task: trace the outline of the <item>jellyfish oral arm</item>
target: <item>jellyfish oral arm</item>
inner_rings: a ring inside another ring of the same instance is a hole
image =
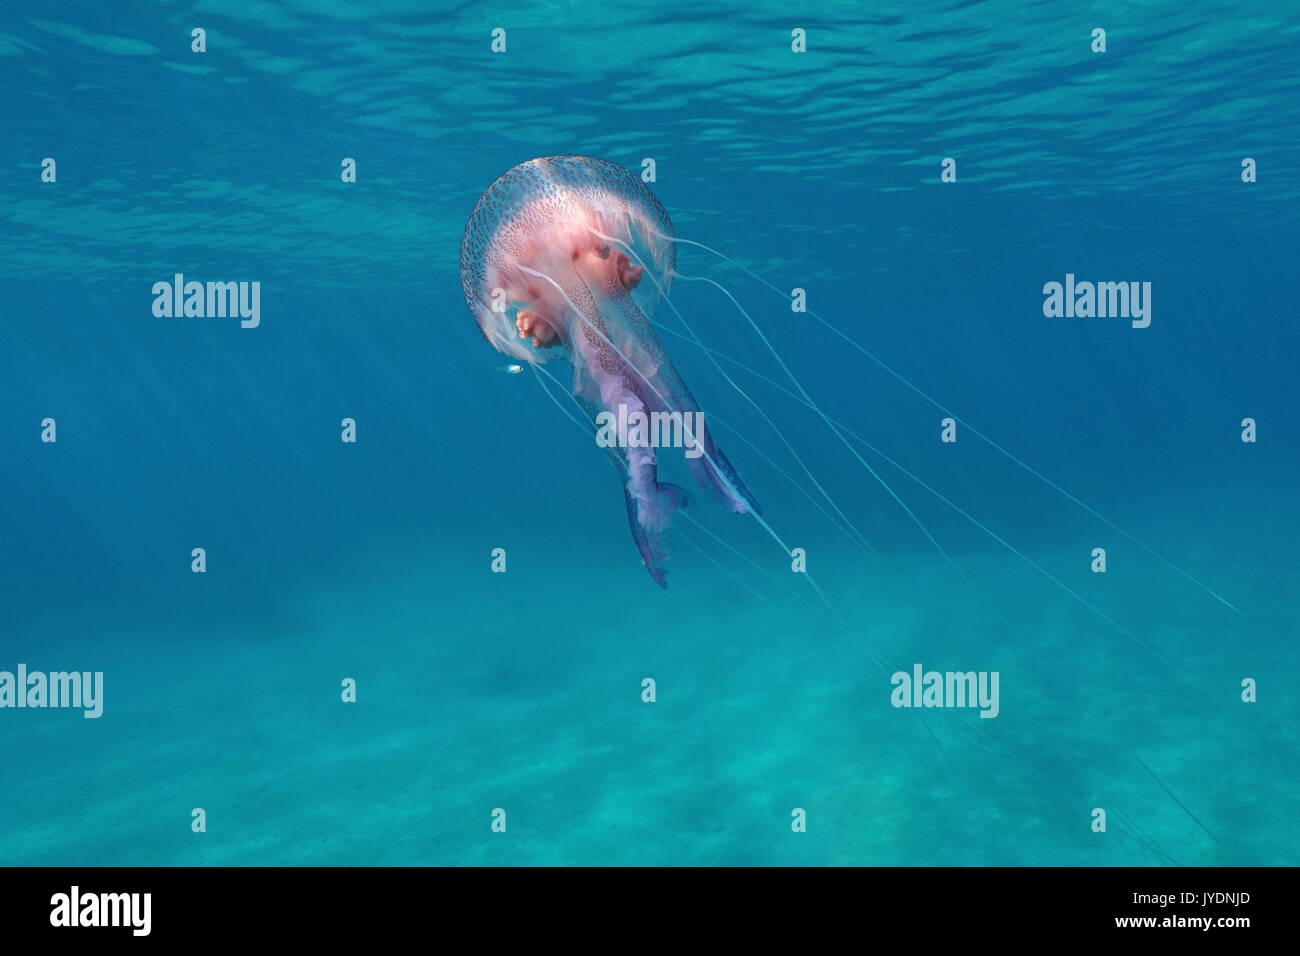
[[[583,329],[570,331],[571,346],[582,355],[582,365],[599,387],[599,402],[608,410],[616,410],[622,402],[631,410],[693,410],[696,404],[669,361],[627,342],[640,361],[635,361],[602,330],[601,312],[584,283],[572,287],[580,302],[576,302],[553,277],[521,265],[521,271],[545,281],[558,291]],[[660,566],[649,556],[661,554],[660,536],[672,511],[686,505],[688,498],[679,486],[658,482],[653,453],[646,457],[628,456],[629,517],[635,539],[653,579],[665,587]],[[701,485],[716,489],[720,499],[735,513],[752,513],[768,533],[776,537],[731,465],[716,446],[706,428],[697,437],[699,454],[687,459]],[[637,308],[621,287],[612,296],[624,321]]]
[[[537,348],[552,348],[560,343],[559,335],[555,326],[545,320],[540,313],[526,309],[518,312],[516,321],[516,325],[521,339],[531,339],[533,346]]]

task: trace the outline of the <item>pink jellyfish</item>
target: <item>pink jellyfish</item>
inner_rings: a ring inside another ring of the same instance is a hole
[[[672,223],[666,211],[642,181],[620,165],[585,156],[555,156],[530,160],[506,172],[482,194],[467,223],[461,246],[461,280],[467,304],[486,340],[500,352],[536,367],[553,358],[564,358],[572,367],[572,393],[597,437],[605,424],[672,418],[685,429],[684,455],[698,483],[734,512],[759,514],[759,508],[722,452],[714,445],[696,401],[664,351],[650,321],[656,303],[667,295],[675,258]],[[633,439],[604,444],[621,475],[632,534],[652,579],[666,587],[664,537],[672,512],[688,502],[683,488],[658,480],[660,447]]]

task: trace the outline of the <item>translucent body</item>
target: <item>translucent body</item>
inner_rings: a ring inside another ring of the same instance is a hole
[[[487,342],[513,359],[534,364],[561,357],[572,364],[572,390],[594,427],[597,413],[668,412],[694,413],[701,410],[661,346],[649,320],[659,299],[668,293],[675,257],[671,219],[643,182],[621,166],[591,157],[558,156],[531,160],[505,173],[484,192],[467,223],[461,246],[461,281],[467,304]],[[663,536],[672,510],[687,503],[682,489],[658,481],[658,456],[668,449],[615,447],[608,450],[623,477],[629,519],[635,541],[650,574],[661,585],[665,584]],[[702,456],[688,459],[697,480],[734,512],[756,511],[753,500],[709,435],[706,423]],[[520,335],[520,321],[542,329],[543,344]]]

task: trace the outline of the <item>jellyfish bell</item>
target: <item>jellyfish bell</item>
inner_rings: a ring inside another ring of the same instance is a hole
[[[572,393],[594,430],[601,411],[625,421],[629,415],[675,414],[693,421],[700,408],[663,349],[650,321],[657,303],[668,294],[675,258],[672,223],[665,209],[639,178],[617,164],[589,157],[555,156],[531,160],[506,172],[483,193],[469,218],[461,244],[461,279],[466,302],[487,342],[511,359],[536,365],[561,357],[572,365]],[[622,476],[630,527],[648,572],[657,583],[666,587],[664,535],[672,512],[688,503],[683,489],[658,479],[659,457],[666,449],[632,442],[606,448]],[[754,500],[712,438],[706,423],[702,435],[692,435],[701,453],[685,456],[698,484],[735,513],[758,513]]]
[[[624,291],[645,315],[650,315],[661,296],[668,293],[675,256],[675,245],[659,236],[671,234],[671,221],[660,203],[638,178],[619,165],[587,157],[561,156],[530,160],[502,175],[483,193],[467,224],[460,253],[464,295],[484,337],[500,351],[525,361],[542,362],[553,356],[545,349],[572,343],[571,331],[584,325],[573,309],[585,303],[565,300],[574,282],[581,281],[599,304],[607,304]],[[535,275],[537,271],[558,281],[559,287]],[[651,281],[642,281],[644,267],[652,269]],[[641,264],[632,262],[631,249]]]

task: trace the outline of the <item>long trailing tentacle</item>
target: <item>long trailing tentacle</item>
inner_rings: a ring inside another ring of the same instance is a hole
[[[617,244],[641,267],[654,285],[662,300],[678,318],[695,343],[701,347],[725,381],[756,409],[781,441],[812,484],[838,516],[843,525],[860,545],[888,567],[887,563],[879,552],[847,516],[839,505],[819,481],[783,433],[771,419],[763,408],[746,393],[722,367],[708,350],[691,325],[669,297],[668,292],[655,277],[654,270],[650,269],[631,245],[615,236],[608,235],[593,228],[591,232],[603,240]],[[649,317],[645,316],[646,321],[655,324]]]
[[[1008,752],[976,720],[959,722],[972,736],[972,743],[996,758],[1012,764],[1071,808],[1085,805],[1082,799],[1069,793],[1024,759]],[[1125,814],[1121,813],[1122,823],[1113,829],[1145,850],[1176,866],[1184,865],[1165,852]],[[539,385],[551,400],[576,426],[585,431],[591,430],[561,404],[542,379],[542,375],[582,408],[582,400],[568,393],[547,369],[533,364],[533,369]],[[780,587],[787,586],[769,571],[711,532],[687,513],[681,516],[701,532],[751,566],[755,571]],[[808,605],[814,613],[825,614],[832,627],[839,633],[852,637],[854,633],[826,601],[826,608]],[[875,666],[886,676],[899,669],[868,645],[860,644]],[[922,710],[919,714],[923,729],[943,755],[947,753]],[[804,601],[797,591],[789,589],[797,600]],[[731,576],[745,583],[742,579],[719,564]],[[720,563],[704,553],[715,565]],[[693,540],[690,545],[702,551]],[[746,584],[747,589],[757,594],[755,590]],[[825,599],[818,588],[817,593]]]
[[[826,319],[812,310],[807,310],[807,314],[931,405],[951,418],[1012,462],[1133,543],[1217,601],[1245,619],[1250,620],[1249,616],[1208,586],[1139,539],[1015,455],[964,419],[958,416],[940,402]],[[659,239],[698,247],[722,259],[782,297],[788,299],[785,293],[767,279],[717,250],[701,242],[663,234],[656,233]]]

